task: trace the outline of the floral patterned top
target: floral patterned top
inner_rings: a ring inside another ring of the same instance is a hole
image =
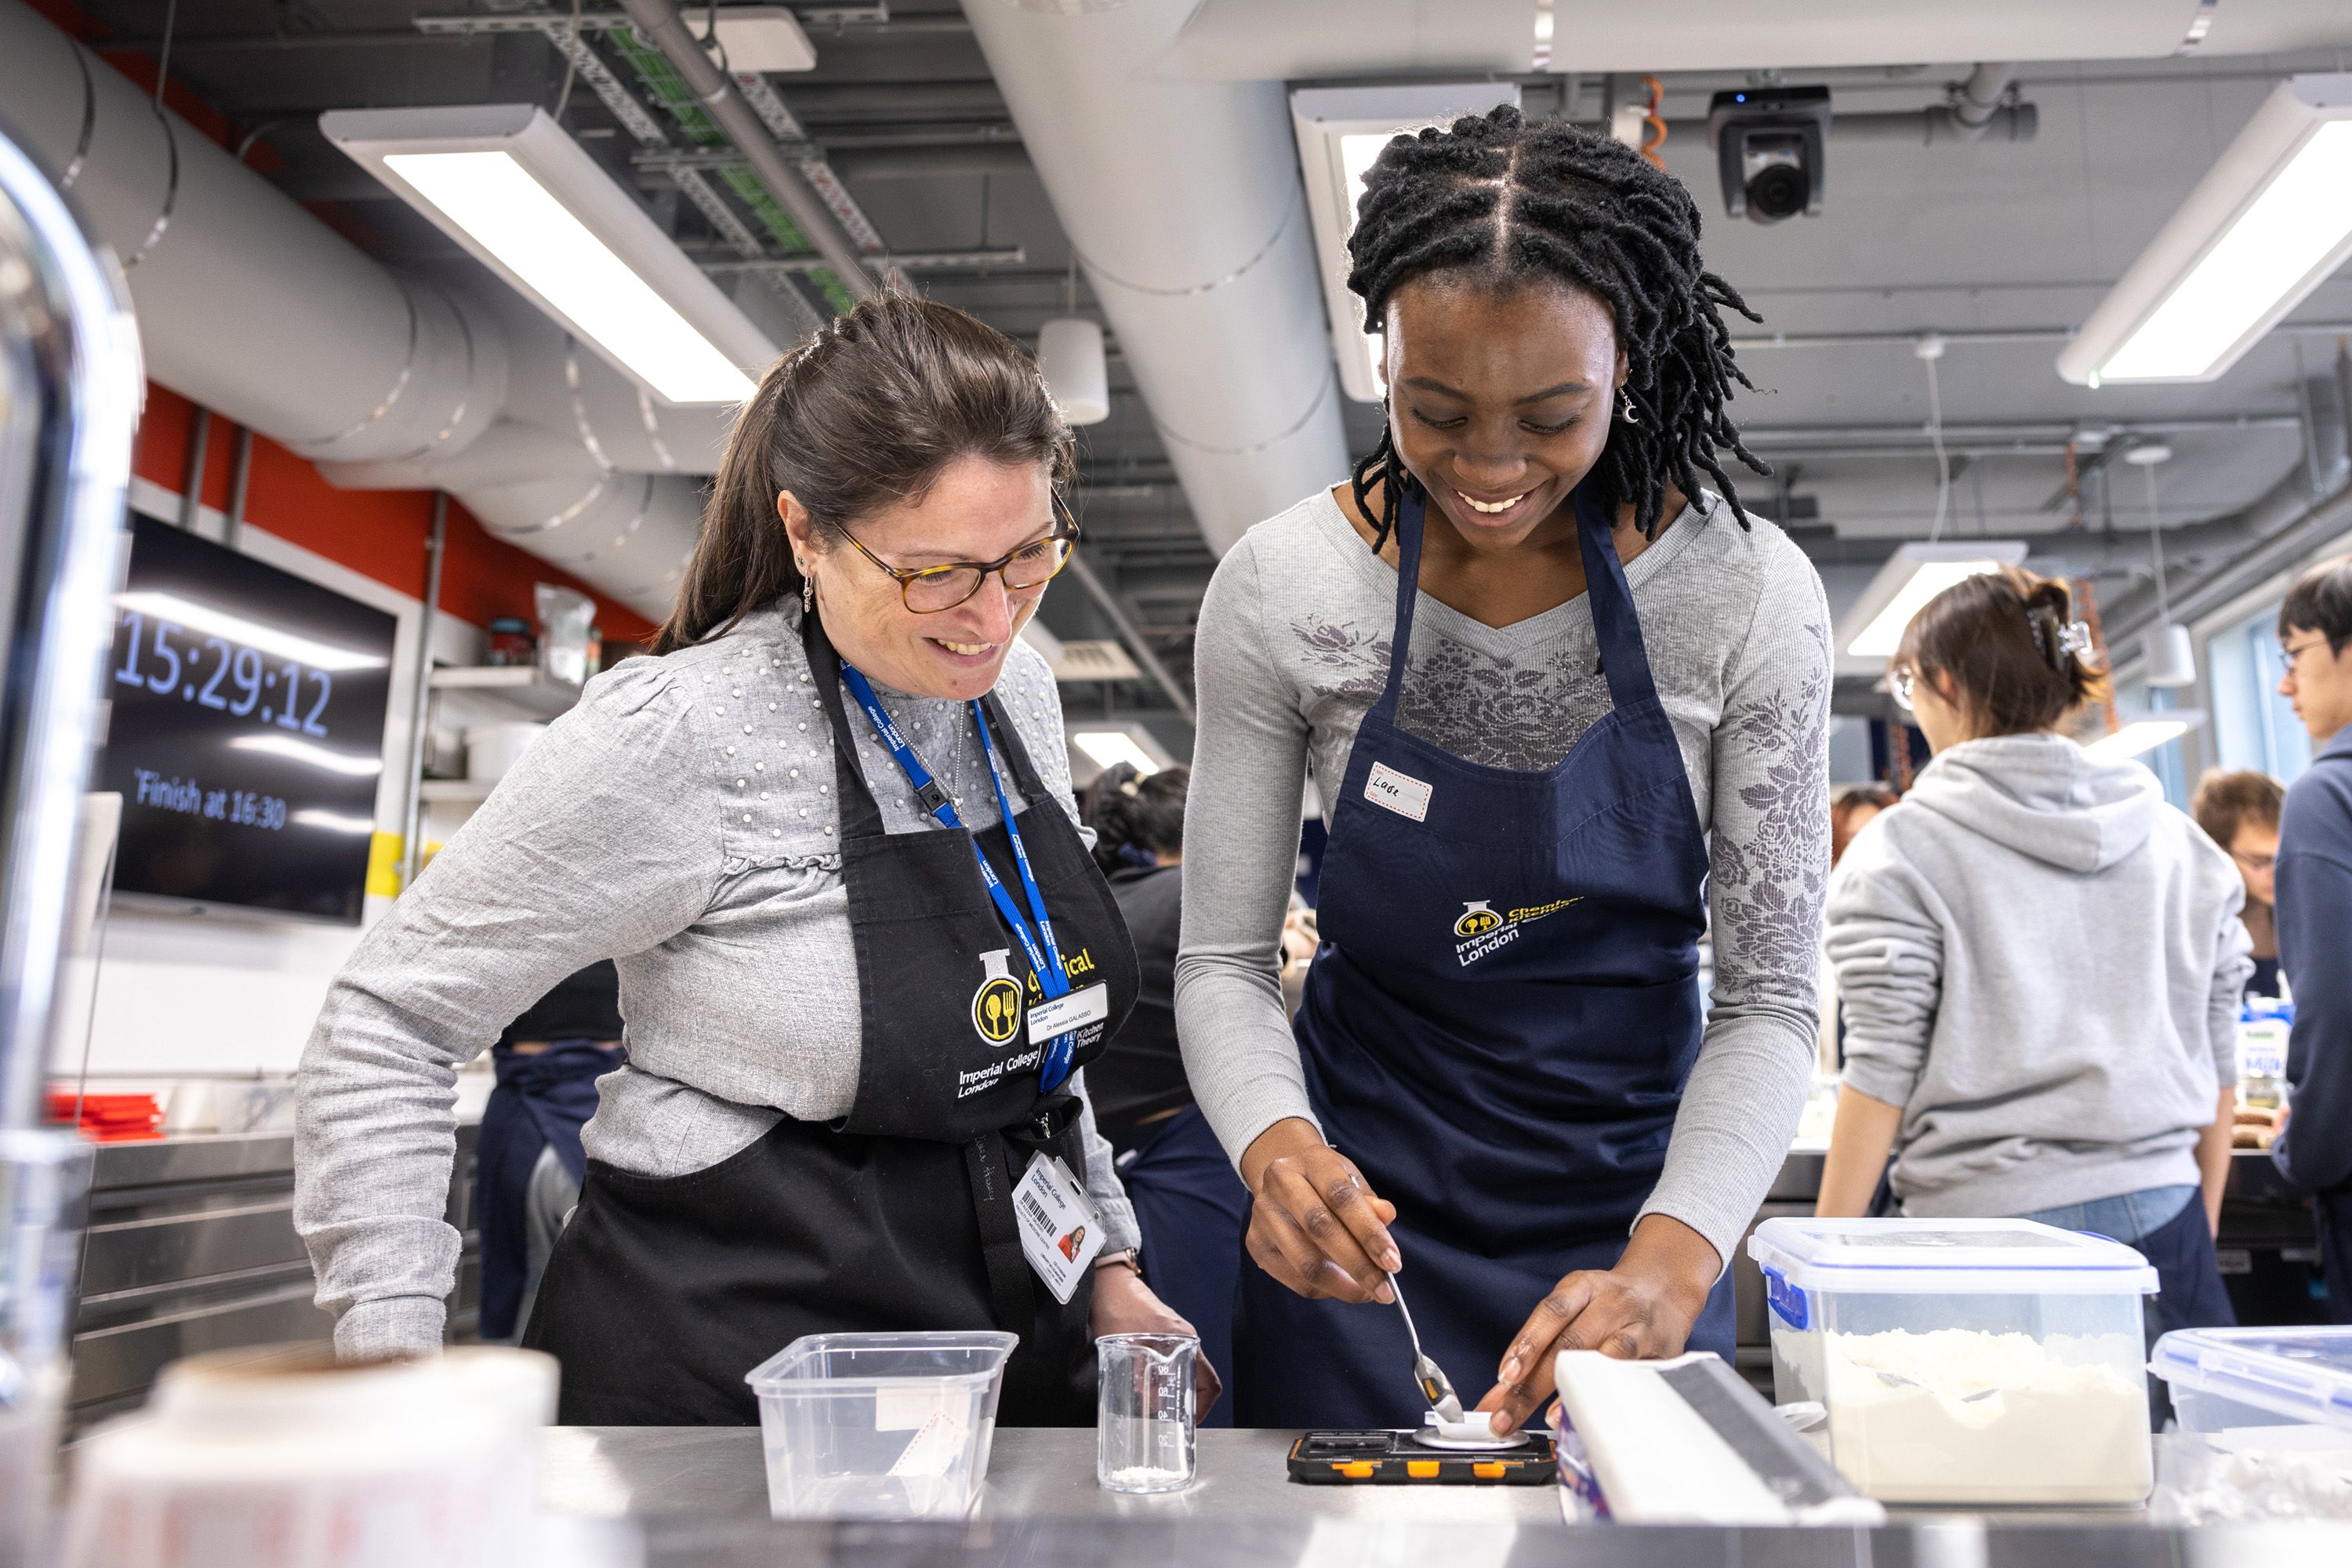
[[[1705,1234],[1727,1262],[1787,1154],[1816,1052],[1816,988],[1828,857],[1826,758],[1832,663],[1829,619],[1819,576],[1779,528],[1757,519],[1745,530],[1720,499],[1703,494],[1625,568],[1659,695],[1679,740],[1698,818],[1708,828],[1714,982],[1708,1022],[1659,1184],[1643,1212],[1665,1211]],[[1176,1009],[1190,1080],[1227,1149],[1235,1153],[1277,1119],[1311,1116],[1276,975],[1275,950],[1290,883],[1306,776],[1336,789],[1360,724],[1386,679],[1396,580],[1324,490],[1251,531],[1222,562],[1202,614],[1195,647],[1201,707],[1188,820],[1215,828],[1188,836]],[[1474,763],[1528,771],[1553,765],[1611,706],[1588,601],[1582,596],[1507,627],[1490,627],[1422,595],[1399,714],[1402,727]]]

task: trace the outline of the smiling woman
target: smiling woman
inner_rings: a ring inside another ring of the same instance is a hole
[[[1785,1155],[1811,1067],[1827,832],[1828,622],[1816,574],[1777,528],[1742,514],[1717,451],[1749,458],[1726,410],[1739,374],[1719,311],[1740,301],[1700,260],[1698,209],[1683,187],[1622,145],[1507,109],[1391,141],[1366,178],[1349,280],[1385,337],[1390,399],[1381,439],[1351,478],[1252,531],[1219,566],[1197,634],[1201,721],[1193,762],[1175,1006],[1189,1079],[1255,1195],[1234,1353],[1240,1420],[1278,1426],[1396,1426],[1419,1419],[1403,1321],[1338,1305],[1393,1297],[1383,1271],[1408,1268],[1423,1344],[1507,1432],[1549,1394],[1555,1347],[1645,1356],[1732,1347],[1727,1258]],[[1273,976],[1309,761],[1328,814],[1318,955],[1294,1034]],[[1717,980],[1711,1010],[1698,997],[1698,940],[1711,931]]]
[[[562,1418],[597,1424],[747,1423],[756,1415],[743,1374],[801,1335],[830,1331],[1002,1329],[1015,1335],[1000,1414],[1016,1426],[1090,1422],[1095,1334],[1188,1331],[1136,1272],[1136,1224],[1085,1097],[1082,1072],[1134,1004],[1138,965],[1116,902],[1078,834],[1055,689],[1041,657],[1016,639],[1076,538],[1054,505],[1072,443],[1033,363],[1003,335],[952,308],[886,294],[832,323],[770,371],[735,428],[677,608],[656,649],[594,679],[365,941],[331,992],[302,1066],[296,1207],[344,1354],[419,1353],[438,1346],[457,1239],[444,1223],[453,1071],[557,981],[605,957],[617,961],[628,1062],[599,1081],[581,1199],[550,1259],[524,1340],[562,1361]],[[1044,1189],[1073,1224],[1034,1235],[1014,1186]]]

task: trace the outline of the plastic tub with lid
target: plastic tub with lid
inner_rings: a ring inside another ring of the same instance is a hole
[[[986,1475],[1003,1368],[1019,1340],[1002,1331],[824,1334],[803,1337],[746,1375],[759,1400],[772,1515],[776,1518],[843,1517],[876,1518],[961,1517],[969,1510]]]
[[[1859,1489],[1887,1503],[2124,1504],[2144,1500],[2153,1483],[2141,1299],[2157,1289],[2157,1274],[2139,1253],[2117,1242],[2023,1220],[1835,1219],[1772,1218],[1759,1226],[1748,1246],[1765,1279],[1778,1402],[1819,1404],[1831,1459]]]
[[[2154,1346],[2149,1370],[2167,1382],[2179,1427],[2168,1454],[2158,1509],[2168,1521],[2190,1524],[2280,1517],[2352,1518],[2352,1326],[2183,1330],[2167,1333]]]

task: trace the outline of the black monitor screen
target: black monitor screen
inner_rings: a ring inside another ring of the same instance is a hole
[[[396,621],[393,616],[159,521],[133,515],[131,552],[105,687],[112,709],[94,787],[121,793],[123,805],[114,886],[118,891],[193,904],[236,906],[356,924],[362,913],[373,828]]]

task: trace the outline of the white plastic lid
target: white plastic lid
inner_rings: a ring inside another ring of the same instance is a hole
[[[2137,1250],[2111,1239],[2021,1219],[1950,1220],[1780,1217],[1763,1221],[1748,1239],[1748,1254],[1767,1271],[1801,1289],[1899,1293],[2046,1294],[2154,1293],[2158,1289],[2158,1273]]]
[[[2168,1383],[2254,1405],[2296,1421],[2352,1430],[2352,1326],[2179,1330],[2160,1336],[2153,1351],[2149,1370]]]

